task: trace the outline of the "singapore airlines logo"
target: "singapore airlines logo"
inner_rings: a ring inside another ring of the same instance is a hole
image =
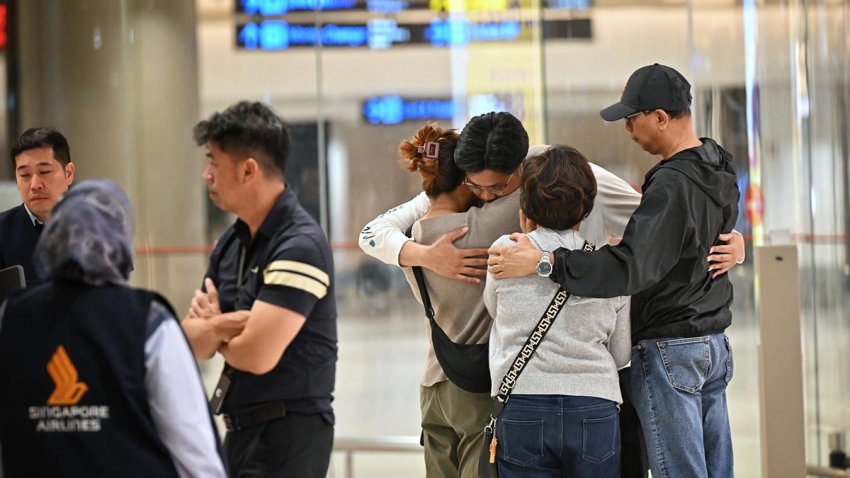
[[[55,384],[55,388],[47,401],[48,405],[76,405],[88,389],[88,386],[83,382],[78,381],[78,372],[63,346],[59,345],[47,366],[47,371]]]
[[[47,365],[46,370],[56,386],[47,401],[46,405],[33,405],[28,407],[28,416],[34,424],[35,431],[41,433],[74,433],[97,432],[101,431],[105,421],[110,418],[109,405],[78,405],[83,396],[90,388],[87,384],[79,380],[79,373],[64,347],[59,345]]]

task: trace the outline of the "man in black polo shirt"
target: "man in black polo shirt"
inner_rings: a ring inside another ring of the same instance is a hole
[[[65,137],[57,131],[44,128],[33,128],[28,130],[13,144],[10,157],[15,170],[17,186],[23,203],[0,214],[0,269],[14,265],[23,266],[26,281],[29,288],[42,282],[37,276],[33,263],[33,253],[42,228],[53,207],[73,182],[75,166],[71,161],[69,146]]]
[[[207,148],[208,167],[203,174],[211,200],[221,209],[239,216],[218,241],[210,259],[202,291],[197,291],[183,326],[197,359],[208,359],[218,350],[227,363],[210,404],[223,414],[228,430],[224,444],[232,476],[284,476],[325,478],[332,448],[334,416],[331,405],[337,355],[337,337],[332,254],[323,230],[299,204],[293,192],[286,187],[284,176],[290,141],[287,125],[264,104],[241,102],[196,124],[194,134],[197,143]]]

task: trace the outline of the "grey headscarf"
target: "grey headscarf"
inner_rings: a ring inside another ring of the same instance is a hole
[[[81,281],[94,285],[102,285],[108,283],[125,284],[132,269],[132,241],[134,218],[129,199],[116,183],[109,180],[86,180],[68,190],[52,210],[35,250],[35,262],[41,276]]]

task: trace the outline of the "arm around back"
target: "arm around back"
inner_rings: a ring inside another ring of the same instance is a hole
[[[404,233],[416,221],[426,214],[430,208],[430,201],[424,192],[407,202],[387,211],[371,221],[361,230],[359,238],[359,245],[362,251],[368,255],[390,265],[399,265],[399,257],[403,246],[411,239]]]
[[[608,349],[614,359],[615,364],[618,370],[626,366],[630,362],[631,356],[630,308],[631,300],[629,297],[621,297],[614,300],[620,301],[620,305],[617,310],[617,317],[615,326],[608,342]]]
[[[554,254],[554,280],[574,294],[578,296],[607,298],[634,294],[658,282],[676,265],[690,227],[691,214],[683,209],[685,202],[674,183],[668,187],[664,184],[662,175],[657,175],[657,185],[644,196],[627,227],[620,245],[603,247],[594,252],[572,251],[558,248]]]

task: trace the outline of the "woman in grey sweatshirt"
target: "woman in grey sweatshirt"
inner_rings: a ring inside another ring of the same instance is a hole
[[[496,425],[496,456],[501,478],[534,476],[614,478],[619,476],[620,449],[618,407],[622,400],[616,371],[627,364],[630,355],[629,298],[596,299],[571,296],[517,380],[512,393]],[[578,225],[590,212],[596,192],[596,181],[587,160],[575,149],[565,146],[555,146],[538,155],[527,159],[523,169],[520,220],[532,243],[543,252],[558,248],[581,249],[586,241],[578,234]],[[488,272],[483,301],[494,320],[490,336],[490,360],[492,395],[496,395],[505,374],[558,290],[558,285],[545,276],[532,275],[495,281]],[[495,241],[494,246],[508,246],[513,243],[506,235]]]

